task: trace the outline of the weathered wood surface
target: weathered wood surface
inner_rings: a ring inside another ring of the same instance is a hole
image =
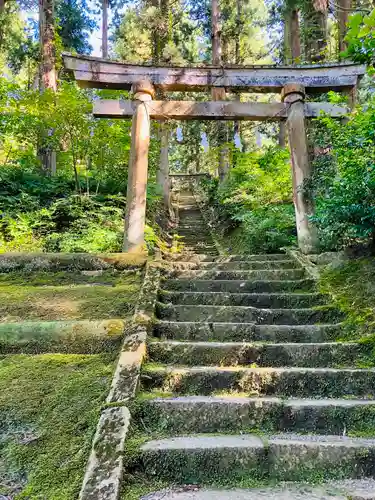
[[[154,119],[162,119],[191,120],[197,119],[202,120],[251,120],[262,121],[271,120],[275,121],[282,120],[287,118],[287,113],[288,105],[283,103],[241,103],[237,101],[210,101],[206,102],[184,101],[149,101],[144,103],[150,117]],[[136,103],[133,101],[117,100],[99,100],[94,103],[94,116],[101,118],[128,118],[132,117],[136,108]],[[305,116],[309,118],[318,116],[322,111],[333,117],[343,117],[349,110],[345,107],[323,102],[312,102],[304,104],[305,112]]]
[[[133,83],[145,78],[149,78],[156,88],[172,91],[205,91],[209,88],[217,87],[232,88],[246,92],[279,92],[287,83],[297,83],[303,85],[308,92],[314,92],[352,88],[365,73],[366,66],[352,63],[345,63],[333,65],[266,66],[226,67],[207,66],[203,67],[173,67],[140,65],[121,63],[88,56],[75,56],[63,54],[65,68],[74,72],[75,78],[82,87],[123,89],[130,90]]]

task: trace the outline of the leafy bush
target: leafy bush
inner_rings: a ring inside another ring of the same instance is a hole
[[[292,194],[292,186],[288,151],[273,146],[262,152],[236,153],[234,166],[223,183],[219,184],[217,179],[207,179],[202,181],[202,186],[208,198],[208,203],[215,206],[217,216],[221,221],[226,220],[232,230],[228,238],[229,250],[233,252],[244,253],[274,252],[285,246],[294,244],[296,231],[294,209],[291,202]]]
[[[316,156],[314,177],[311,187],[316,203],[316,215],[314,219],[318,227],[322,248],[327,249],[336,249],[370,242],[374,239],[375,222],[375,99],[373,98],[363,109],[358,109],[350,115],[349,120],[344,124],[325,116],[318,119],[313,143],[324,152]]]

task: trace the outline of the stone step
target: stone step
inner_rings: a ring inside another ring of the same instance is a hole
[[[357,478],[372,475],[375,465],[375,439],[351,438],[330,435],[326,436],[284,434],[260,437],[253,434],[245,435],[203,435],[176,437],[150,441],[141,446],[141,459],[144,469],[149,476],[181,483],[197,484],[207,482],[217,482],[224,477],[226,481],[237,482],[246,478],[271,479],[287,481],[299,481],[319,478],[329,479],[346,477]]]
[[[140,408],[140,416],[148,429],[155,431],[162,429],[171,433],[183,434],[190,433],[202,433],[245,432],[249,429],[257,428],[262,430],[275,432],[280,431],[327,433],[342,435],[346,433],[375,431],[375,400],[357,399],[283,399],[275,397],[253,398],[237,396],[187,396],[171,398],[158,398],[145,400]]]
[[[172,321],[221,322],[247,323],[254,322],[258,324],[299,325],[322,323],[336,323],[343,319],[343,314],[334,309],[312,309],[308,308],[304,309],[263,309],[247,306],[222,306],[200,305],[168,305],[158,302],[156,304],[156,316],[160,319]]]
[[[353,342],[339,343],[335,342],[327,343],[285,343],[281,344],[232,342],[203,342],[153,341],[148,344],[149,361],[171,365],[175,364],[189,366],[199,365],[220,366],[255,365],[265,367],[281,367],[285,366],[306,367],[332,367],[339,366],[353,367],[356,359],[362,355],[370,354],[372,347],[367,345]]]
[[[185,305],[207,305],[238,306],[251,306],[263,308],[303,308],[316,306],[325,304],[327,301],[327,297],[318,293],[237,293],[215,292],[205,292],[171,291],[160,290],[158,296],[158,300],[166,304]]]
[[[218,271],[223,270],[256,270],[271,269],[269,270],[278,269],[293,269],[300,268],[299,264],[295,261],[291,260],[277,260],[275,261],[242,261],[220,262],[198,262],[179,262],[179,268],[189,270],[189,269],[204,270],[214,270]]]
[[[212,255],[208,254],[202,254],[198,253],[190,254],[187,252],[178,252],[180,253],[169,254],[165,255],[165,260],[169,262],[173,262],[181,260],[190,260],[200,262],[213,262],[217,259],[217,255],[216,257]]]
[[[218,341],[261,341],[277,343],[290,342],[325,342],[339,338],[343,327],[339,324],[334,325],[330,324],[310,325],[255,325],[254,323],[186,322],[164,321],[159,320],[154,325],[154,335],[155,337],[179,340]]]
[[[168,272],[168,277],[173,278],[193,280],[299,280],[305,278],[305,271],[301,269],[280,270],[276,269],[261,269],[259,270],[225,271],[209,270],[200,270],[172,271]]]
[[[168,392],[185,395],[211,395],[219,391],[242,392],[248,395],[273,395],[291,397],[335,397],[353,396],[361,398],[375,398],[375,369],[344,369],[322,368],[297,368],[293,367],[281,368],[214,367],[208,366],[170,368],[153,364],[149,365],[145,364],[143,369],[142,382],[146,390],[156,388]]]
[[[375,500],[375,480],[371,478],[365,478],[363,479],[349,479],[338,481],[332,481],[319,485],[303,483],[281,484],[261,488],[245,489],[212,489],[202,488],[195,486],[186,486],[170,488],[142,496],[140,500]]]
[[[252,281],[240,280],[196,280],[164,279],[161,283],[161,288],[165,290],[185,291],[204,292],[218,292],[237,293],[241,292],[258,293],[265,293],[309,291],[313,290],[315,286],[315,282],[311,279],[291,280],[256,280]]]

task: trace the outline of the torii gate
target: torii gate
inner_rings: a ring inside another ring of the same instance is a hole
[[[298,243],[302,253],[314,253],[317,248],[316,230],[309,220],[313,212],[313,202],[303,189],[311,174],[305,123],[306,118],[316,117],[323,111],[331,116],[339,118],[346,115],[348,108],[324,102],[305,102],[306,94],[322,93],[332,90],[348,93],[354,102],[358,81],[365,74],[366,66],[348,63],[316,65],[223,67],[208,66],[200,67],[178,67],[126,64],[93,57],[63,54],[65,69],[73,72],[78,83],[81,87],[132,90],[133,101],[115,100],[99,100],[94,103],[94,116],[101,118],[132,118],[131,149],[129,167],[125,227],[124,252],[138,252],[143,248],[145,223],[149,141],[150,137],[150,119],[203,120],[286,120],[292,161],[293,196],[295,209]],[[155,89],[167,91],[200,91],[222,87],[245,92],[281,93],[282,103],[245,103],[225,101],[196,102],[192,101],[154,101]],[[169,189],[168,172],[164,172],[164,189]]]

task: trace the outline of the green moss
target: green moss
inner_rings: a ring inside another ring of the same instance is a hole
[[[88,286],[84,284],[64,286],[53,285],[49,286],[32,286],[26,281],[15,286],[12,282],[0,284],[0,321],[44,320],[91,319],[124,318],[133,312],[135,303],[138,297],[138,291],[140,286],[141,278],[138,274],[128,274],[123,276],[118,283],[111,283],[107,286]],[[53,275],[51,278],[53,283]]]
[[[59,271],[51,272],[45,271],[23,272],[19,271],[6,273],[0,273],[0,286],[8,285],[47,286],[54,286],[76,284],[99,284],[111,286],[116,286],[127,283],[130,275],[141,274],[141,271],[125,271],[111,270],[99,271]]]
[[[44,498],[64,500],[77,498],[102,404],[108,392],[114,367],[113,355],[71,355],[49,354],[36,356],[17,355],[4,358],[0,362],[0,475],[1,493],[5,495],[20,493],[18,498]]]

